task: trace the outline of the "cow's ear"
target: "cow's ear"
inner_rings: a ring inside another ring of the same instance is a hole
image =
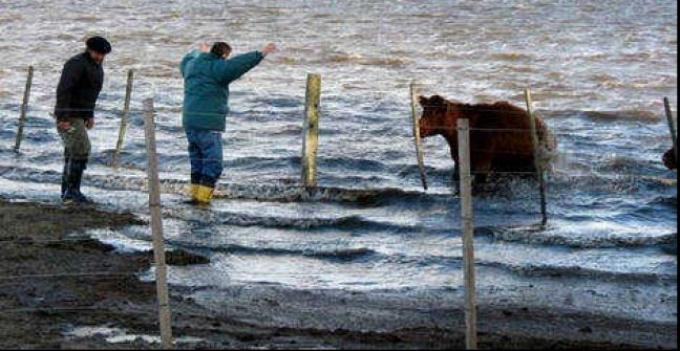
[[[426,106],[428,103],[428,98],[422,95],[421,94],[418,98],[419,102],[421,106]]]
[[[431,97],[429,101],[431,105],[436,106],[442,106],[445,104],[445,100],[439,95],[435,95]]]

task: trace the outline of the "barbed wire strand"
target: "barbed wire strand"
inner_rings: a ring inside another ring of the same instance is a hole
[[[492,116],[498,118],[519,116],[522,117],[528,117],[526,110],[510,110],[504,109],[510,106],[518,109],[519,107],[498,102],[502,104],[497,108],[480,107],[483,106],[494,106],[494,103],[453,103],[448,111],[446,105],[417,105],[424,108],[432,108],[439,112],[493,112],[502,116]],[[96,108],[92,109],[78,108],[55,108],[54,106],[30,104],[27,112],[36,111],[46,112],[52,115],[54,111],[63,112],[75,112],[100,113],[105,112],[119,114],[123,114],[126,110],[113,108]],[[553,110],[537,109],[534,113],[540,118],[542,113],[553,114],[573,113],[592,114],[614,115],[618,114],[623,115],[627,113],[640,113],[635,111],[599,110],[585,108],[578,110]],[[270,110],[255,110],[229,111],[232,113],[255,114],[288,113],[298,110],[302,113],[304,106],[295,106],[286,111],[276,111],[273,106]],[[320,107],[320,112],[328,113],[339,112],[350,112],[354,115],[363,112],[344,108],[338,108]],[[223,117],[227,115],[227,112],[212,112],[192,111],[187,113],[192,115],[207,116],[216,116]],[[185,113],[180,107],[174,110],[159,108],[155,108],[151,111],[155,114],[174,113]],[[137,108],[131,107],[127,112],[136,115],[140,115],[150,111],[143,108]],[[22,105],[18,103],[16,113],[20,112],[18,108]],[[491,116],[484,116],[487,121]],[[386,112],[377,110],[373,112]],[[677,115],[677,109],[673,113]],[[408,115],[407,111],[402,114]],[[404,101],[404,106],[408,103]],[[661,116],[662,112],[657,113]]]

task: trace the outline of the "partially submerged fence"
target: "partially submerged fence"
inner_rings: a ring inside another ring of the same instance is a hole
[[[155,136],[154,103],[152,99],[144,100],[144,125],[146,149],[148,160],[148,182],[149,200],[148,204],[150,213],[158,303],[158,315],[162,345],[165,349],[173,346],[165,253],[161,213],[160,184]],[[475,295],[474,235],[474,221],[472,187],[473,174],[470,164],[470,155],[478,150],[470,149],[470,135],[471,129],[467,119],[459,119],[456,126],[458,147],[461,212],[463,264],[465,291],[465,307],[466,347],[470,349],[477,349],[477,323]],[[316,158],[319,141],[318,136],[320,115],[319,110],[321,91],[321,79],[319,75],[311,74],[307,77],[307,86],[303,124],[300,190],[307,191],[317,186],[317,169]],[[518,131],[530,133],[534,153],[535,177],[538,181],[538,189],[540,201],[541,224],[545,225],[548,220],[546,198],[545,172],[538,161],[542,157],[539,153],[539,142],[530,90],[526,88],[524,95],[531,129]],[[427,185],[420,134],[419,119],[416,102],[417,90],[414,83],[409,86],[409,96],[411,100],[411,114],[416,151],[416,159],[420,173],[422,186],[427,190]],[[130,104],[132,93],[133,72],[129,70],[126,88],[125,99],[116,146],[111,158],[111,166],[120,166],[120,156],[124,143],[130,111]],[[29,68],[16,137],[15,150],[19,152],[25,124],[32,82],[33,67]],[[668,100],[665,97],[664,102],[666,115],[673,145],[677,158],[677,147],[676,130]],[[9,310],[0,310],[0,312],[21,312],[21,308]],[[101,273],[79,273],[79,275],[96,275]],[[502,132],[499,130],[486,130],[486,132]],[[22,277],[9,277],[14,280]]]
[[[144,126],[146,147],[149,201],[150,221],[153,242],[154,262],[158,302],[158,319],[160,324],[161,344],[163,348],[168,349],[173,347],[173,341],[171,327],[171,319],[167,280],[167,270],[165,262],[165,253],[161,214],[160,183],[158,172],[158,158],[156,153],[155,128],[153,99],[144,100]],[[316,187],[316,157],[318,145],[318,128],[320,92],[320,75],[310,74],[308,78],[303,137],[301,183],[305,188],[310,189]],[[120,166],[120,155],[124,144],[130,111],[134,72],[131,69],[128,73],[124,104],[116,146],[112,154],[110,165],[116,167]],[[17,129],[14,151],[19,152],[24,133],[33,78],[33,67],[29,67],[27,79]],[[8,308],[0,309],[0,313],[32,312],[41,310],[54,311],[78,311],[97,310],[97,306],[71,306],[66,307],[32,308]],[[52,274],[43,275],[48,279],[59,277],[119,276],[122,272],[74,272],[56,275]],[[1,281],[16,281],[22,279],[33,279],[43,277],[42,273],[16,276],[0,276]],[[49,240],[50,244],[63,242],[72,243],[79,239],[71,239],[61,240]],[[9,244],[14,241],[3,240],[2,244]],[[205,159],[201,161],[213,161]]]
[[[156,152],[155,123],[153,111],[153,99],[144,100],[144,104],[146,112],[144,118],[146,146],[148,165],[147,169],[149,186],[149,206],[151,217],[151,226],[153,242],[156,281],[159,313],[159,320],[162,344],[164,349],[173,348],[170,313],[167,279],[167,269],[165,261],[165,251],[161,211],[160,186],[160,182],[158,174],[158,158]],[[126,101],[126,105],[129,105],[129,101]]]
[[[475,297],[474,240],[473,208],[472,203],[472,181],[474,177],[471,173],[470,150],[470,127],[468,118],[459,118],[455,127],[457,131],[457,139],[459,170],[459,191],[461,206],[461,218],[462,228],[465,290],[466,349],[477,349],[477,312]],[[487,133],[501,133],[514,132],[529,133],[533,150],[533,158],[540,199],[541,226],[545,226],[548,221],[546,198],[545,171],[540,160],[546,157],[541,152],[537,128],[536,117],[533,111],[533,106],[530,88],[525,88],[524,93],[526,105],[526,116],[524,112],[516,116],[509,112],[507,118],[529,118],[529,129],[499,129],[479,128],[475,130]],[[423,188],[427,191],[427,185],[420,134],[420,119],[416,111],[417,89],[412,81],[410,85],[411,107],[414,139],[416,150],[416,160],[418,164]],[[677,160],[677,150],[676,127],[673,118],[668,98],[664,97],[665,114],[669,129],[676,160]],[[527,172],[499,172],[505,175],[511,176],[515,175],[524,176]],[[479,152],[484,152],[484,150],[473,150]]]

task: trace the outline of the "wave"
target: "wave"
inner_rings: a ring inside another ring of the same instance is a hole
[[[294,156],[269,157],[265,156],[246,156],[232,159],[224,159],[223,164],[226,169],[233,168],[238,168],[239,170],[252,169],[261,170],[267,168],[278,170],[285,169],[292,167],[300,168],[300,156]],[[126,169],[144,171],[146,170],[147,159],[145,153],[141,152],[134,153],[129,151],[124,150],[120,152],[119,166]],[[184,166],[188,165],[190,161],[187,154],[159,154],[158,156],[160,167],[160,172],[173,171],[179,165]],[[113,149],[104,149],[97,153],[90,156],[90,164],[97,164],[105,166],[111,166],[111,162],[114,151]],[[54,160],[55,155],[43,155],[42,157],[49,157]]]
[[[645,110],[560,110],[544,110],[540,109],[536,110],[546,119],[566,119],[578,117],[600,122],[608,122],[623,121],[636,122],[640,121],[649,122],[657,122],[661,120],[663,116],[657,112]]]
[[[359,169],[363,171],[384,172],[388,166],[384,163],[379,161],[360,158],[337,156],[339,157],[318,157],[317,164],[330,168],[338,168],[346,170],[349,169]]]
[[[677,275],[674,273],[615,271],[603,269],[591,268],[586,268],[575,265],[566,265],[523,263],[518,264],[506,262],[488,260],[477,257],[475,260],[475,266],[480,267],[485,267],[502,270],[517,275],[531,277],[574,278],[588,278],[600,281],[635,282],[635,283],[644,282],[652,283],[663,282],[669,282],[673,283],[677,281]],[[384,255],[380,259],[399,264],[416,264],[422,266],[445,265],[451,269],[463,269],[463,258],[459,256],[428,256]]]
[[[215,195],[219,198],[244,199],[284,202],[338,202],[358,204],[364,206],[374,206],[393,201],[409,199],[425,199],[432,196],[424,193],[393,188],[363,189],[354,189],[335,187],[325,187],[321,186],[311,189],[307,189],[299,185],[295,179],[288,182],[263,184],[220,184],[221,191]]]
[[[419,178],[419,168],[417,164],[396,164],[391,166],[390,167],[390,174],[396,174],[403,178]],[[454,167],[454,162],[451,160],[450,162],[451,168],[436,168],[431,166],[425,165],[425,172],[428,178],[436,178],[451,179],[453,175]]]
[[[621,81],[612,76],[605,74],[599,74],[592,77],[592,79],[598,83],[598,86],[607,89],[666,89],[675,88],[677,85],[677,81],[675,77],[668,76],[664,76],[659,79],[649,80],[638,79],[631,81]]]
[[[544,230],[538,226],[518,226],[509,228],[491,227],[485,227],[484,230],[474,231],[483,235],[490,236],[495,240],[528,244],[553,245],[562,246],[580,249],[626,247],[632,248],[641,247],[661,247],[673,242],[676,240],[677,234],[673,233],[655,236],[618,236],[596,237],[570,236],[567,234],[553,234],[541,235],[540,232]]]
[[[379,261],[386,263],[407,264],[428,267],[434,265],[445,265],[455,269],[462,269],[463,261],[461,256],[417,256],[397,254],[383,254],[366,247],[330,249],[332,250],[304,248],[280,248],[252,247],[232,244],[211,249],[218,251],[237,253],[275,255],[295,255],[340,261],[355,261],[361,259],[370,259],[374,262]],[[478,258],[475,262],[476,266],[500,269],[523,276],[538,277],[565,277],[588,278],[608,281],[631,282],[677,282],[677,275],[673,273],[643,272],[624,272],[582,267],[574,265],[570,266],[528,263],[524,264],[515,264],[504,262],[484,260]]]
[[[377,251],[365,246],[351,247],[339,247],[327,248],[331,245],[336,246],[335,243],[307,245],[290,242],[294,246],[275,247],[269,246],[265,240],[257,246],[229,243],[201,243],[184,240],[169,239],[168,244],[191,250],[206,250],[212,253],[219,252],[223,253],[253,255],[284,256],[299,256],[339,262],[356,262],[360,260],[368,260],[385,264],[412,265],[422,267],[445,266],[451,269],[463,269],[463,260],[461,256],[423,255],[411,255],[395,253],[388,254]],[[655,283],[661,282],[672,283],[677,282],[677,275],[673,273],[630,271],[616,271],[572,265],[525,263],[519,264],[478,258],[474,261],[476,266],[498,269],[522,276],[535,277],[562,278],[586,278],[601,281],[632,282],[638,283],[642,282]],[[140,239],[149,240],[148,236]]]
[[[268,137],[286,136],[290,137],[302,135],[303,130],[302,126],[296,125],[286,125],[282,126],[277,126],[275,130],[271,130],[267,131]]]
[[[632,157],[618,155],[613,157],[608,157],[598,162],[597,167],[597,171],[604,172],[612,173],[627,172],[638,169],[641,165],[640,161]]]
[[[411,60],[405,58],[391,57],[364,57],[363,55],[354,53],[337,52],[326,56],[325,58],[315,63],[342,63],[377,66],[403,66],[411,63]]]
[[[325,230],[336,229],[349,231],[354,230],[369,231],[388,231],[392,233],[405,233],[422,232],[430,234],[437,233],[451,233],[451,229],[443,229],[429,228],[419,225],[407,225],[376,221],[356,215],[343,216],[331,218],[307,218],[276,216],[263,216],[224,211],[217,211],[203,212],[197,215],[192,211],[186,212],[175,209],[168,209],[163,213],[169,218],[173,218],[206,226],[218,224],[222,225],[243,226],[247,227],[254,226],[269,228],[306,230]]]
[[[300,185],[298,178],[276,178],[258,182],[240,183],[221,181],[215,193],[216,199],[245,199],[276,202],[336,202],[362,206],[378,206],[395,203],[433,203],[451,201],[452,195],[448,193],[425,192],[389,187],[368,189],[322,186],[308,189]],[[653,176],[612,176],[600,174],[588,174],[574,175],[555,172],[549,178],[549,186],[556,190],[547,196],[562,196],[560,189],[578,188],[580,192],[602,192],[633,193],[638,192],[641,188],[663,190],[674,186],[674,182],[667,179]],[[124,163],[123,168],[141,171],[136,174],[119,175],[113,174],[94,174],[90,171],[86,175],[86,184],[105,189],[136,191],[147,191],[147,182],[145,174],[141,173],[145,167],[141,161],[136,164]],[[0,165],[0,175],[8,180],[61,183],[61,171],[9,165]],[[501,182],[485,197],[520,200],[522,194],[533,191],[532,183],[524,180]],[[160,180],[162,193],[185,194],[188,181],[184,179],[174,178]],[[401,177],[417,177],[417,165],[408,165],[399,170],[397,166],[389,166],[391,174],[397,174]],[[441,177],[447,179],[451,179],[451,170],[428,168],[427,172],[429,178]],[[330,161],[341,163],[353,162],[357,165],[363,164],[362,160],[350,160],[337,158]],[[94,157],[97,163],[108,164],[109,158],[99,154]],[[297,157],[284,158],[283,162],[299,162]],[[380,162],[370,161],[371,167],[384,167]],[[271,162],[281,162],[276,157]],[[178,161],[179,157],[169,157]],[[168,177],[168,172],[160,177]]]
[[[657,121],[661,120],[661,116],[650,111],[638,110],[621,110],[619,111],[573,111],[576,115],[596,121]]]
[[[366,65],[369,66],[382,66],[397,67],[412,64],[413,60],[395,55],[384,57],[367,56],[357,53],[353,53],[341,51],[335,51],[312,55],[308,54],[301,49],[293,47],[290,51],[299,51],[299,55],[295,56],[283,56],[275,59],[278,64],[289,65],[307,65],[330,64]],[[319,57],[310,59],[313,56]]]
[[[535,277],[564,277],[593,278],[599,280],[626,282],[647,282],[651,283],[660,282],[669,282],[673,283],[677,281],[677,275],[673,274],[638,272],[624,272],[608,271],[577,266],[563,266],[541,265],[528,264],[520,265],[515,265],[497,262],[481,262],[477,261],[476,265],[498,268],[511,271],[519,275]]]
[[[649,202],[648,201],[648,205],[659,205],[672,208],[677,208],[677,196],[657,196]]]
[[[214,197],[220,199],[246,199],[262,201],[283,202],[332,202],[351,203],[365,206],[378,205],[395,201],[428,201],[440,199],[451,199],[449,194],[431,194],[394,188],[358,189],[319,186],[315,188],[308,189],[300,185],[298,179],[269,180],[265,183],[240,183],[220,182]],[[86,178],[87,184],[105,189],[136,191],[147,191],[147,178],[143,175],[107,175],[87,173]],[[41,183],[46,182],[58,184],[61,182],[61,172],[56,170],[50,170],[8,165],[0,165],[0,175],[8,180],[27,181]],[[187,179],[161,179],[161,189],[163,193],[186,194]]]
[[[282,95],[269,95],[265,98],[260,96],[256,97],[251,100],[254,103],[268,108],[267,112],[271,108],[293,108],[297,110],[301,109],[304,105],[304,101],[297,97],[294,97]]]
[[[666,178],[670,173],[663,165],[661,160],[663,151],[659,151],[656,159],[637,159],[633,157],[622,155],[608,156],[610,155],[604,155],[597,157],[596,162],[581,161],[586,167],[590,167],[599,177],[612,179],[610,178],[632,177],[662,186],[664,182],[668,184],[669,178]]]
[[[179,243],[168,240],[172,244],[179,244],[184,247],[202,250],[209,250],[213,252],[234,253],[261,255],[287,255],[302,256],[335,261],[352,261],[369,257],[377,252],[365,247],[345,248],[338,248],[326,250],[319,248],[287,248],[265,247],[256,247],[234,244],[205,245],[201,244],[183,242]]]
[[[392,174],[398,171],[403,172],[406,167],[412,173],[418,170],[411,165],[389,165],[380,161],[360,158],[338,156],[334,157],[328,157],[318,156],[317,161],[318,166],[329,172],[341,170],[345,173],[349,170],[355,173],[358,169],[362,172],[385,173]],[[254,169],[258,170],[269,169],[279,171],[292,168],[299,169],[301,162],[301,156],[247,156],[223,160],[224,169],[237,168],[241,170]],[[121,167],[144,171],[147,163],[146,156],[143,152],[132,153],[128,151],[122,151],[120,157]],[[185,154],[158,154],[161,172],[169,170],[178,165],[189,165],[189,157]],[[110,166],[114,149],[106,149],[91,156],[91,163]],[[438,172],[435,168],[430,168],[432,173]],[[55,155],[45,155],[54,158]]]
[[[512,62],[516,61],[525,60],[532,60],[533,56],[529,54],[516,52],[504,52],[500,53],[495,53],[490,55],[490,58],[494,60],[508,61],[512,61]]]
[[[225,168],[238,167],[255,168],[260,169],[267,166],[279,169],[293,166],[294,167],[300,167],[300,156],[294,156],[271,157],[255,156],[248,156],[246,157],[241,157],[233,159],[228,159],[223,162]],[[184,161],[189,162],[187,155],[183,155]]]
[[[548,177],[549,186],[558,190],[555,192],[548,193],[548,197],[555,193],[559,196],[569,196],[565,190],[572,189],[583,194],[587,193],[591,196],[597,196],[602,193],[609,194],[616,193],[621,195],[639,193],[644,190],[663,191],[675,186],[676,182],[674,179],[670,179],[659,176],[650,175],[614,174],[592,173],[589,171],[579,174],[568,174],[558,171]],[[637,172],[640,172],[640,166],[631,169]]]

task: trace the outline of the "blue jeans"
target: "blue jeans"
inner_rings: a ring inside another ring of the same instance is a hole
[[[186,130],[191,167],[191,182],[194,184],[199,184],[211,187],[214,187],[223,170],[223,152],[222,133],[217,131],[195,130]]]

